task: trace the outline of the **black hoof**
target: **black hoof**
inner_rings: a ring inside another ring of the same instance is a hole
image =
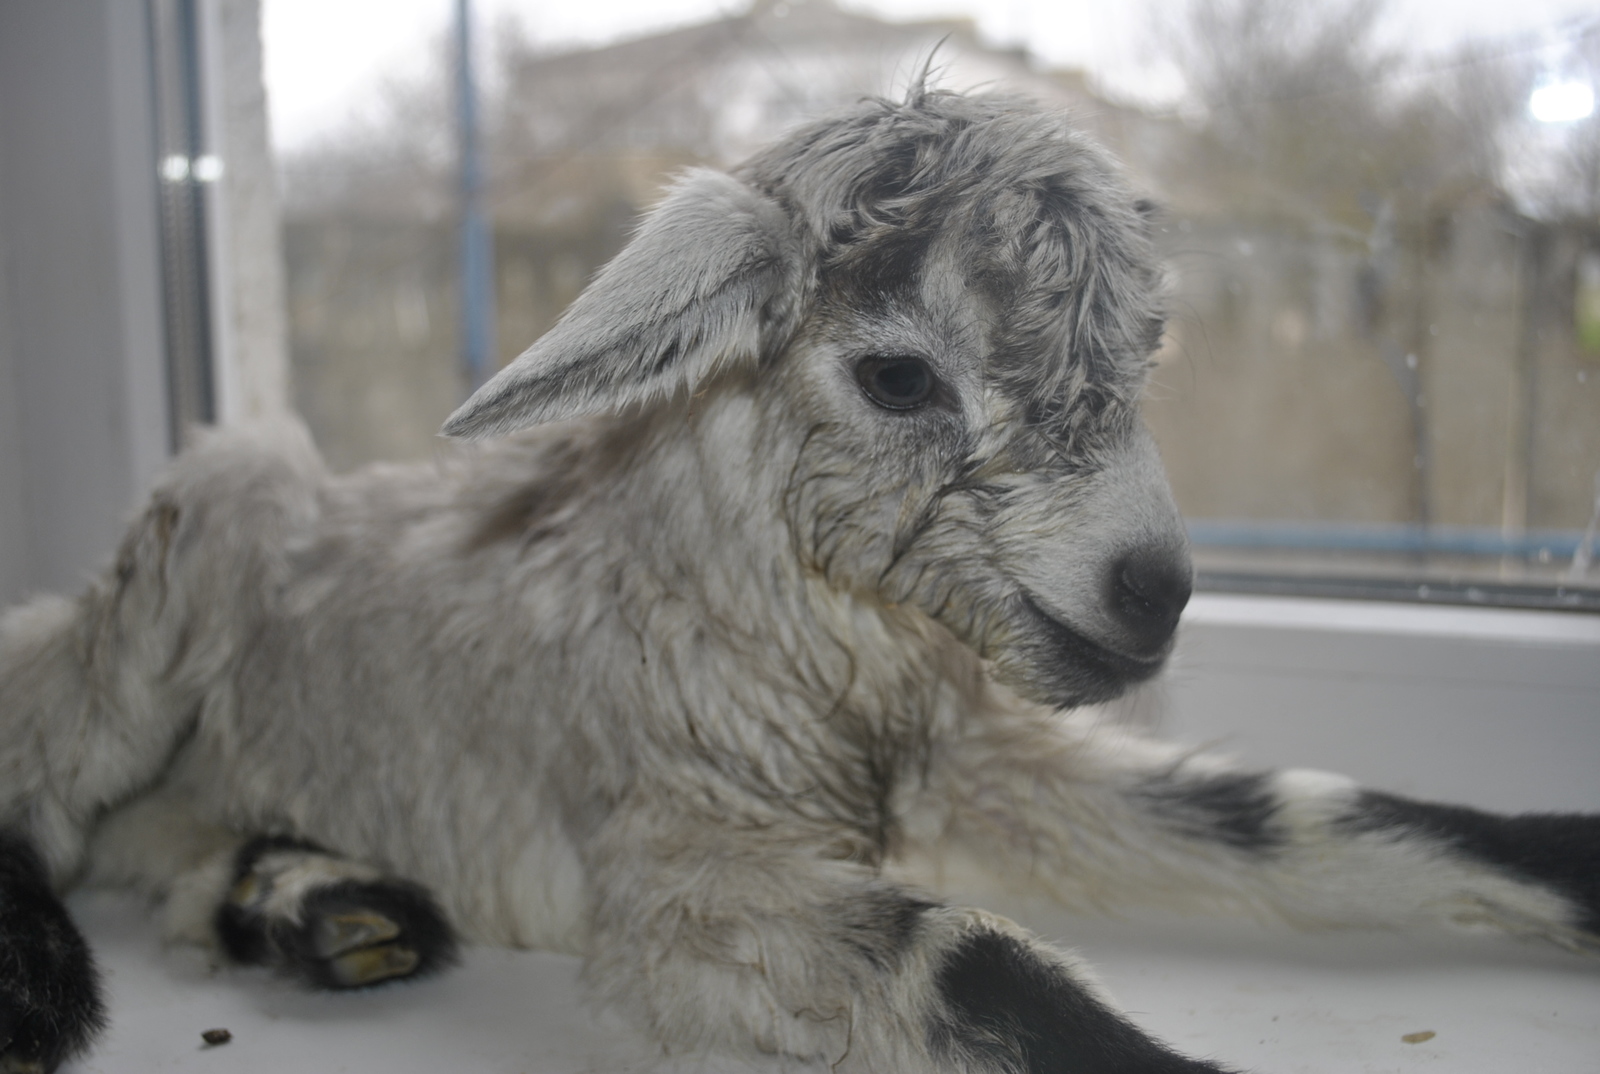
[[[306,843],[278,838],[255,839],[240,851],[233,888],[216,915],[216,927],[225,950],[236,962],[272,965],[318,989],[360,988],[435,972],[456,961],[456,939],[437,904],[422,886],[398,879],[354,877],[349,873],[365,871]]]
[[[22,837],[0,831],[0,1074],[48,1074],[67,1058],[83,1051],[106,1022],[99,984],[89,949],[49,882],[47,872],[34,849]]]

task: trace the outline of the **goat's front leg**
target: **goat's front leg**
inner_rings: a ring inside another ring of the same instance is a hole
[[[588,975],[599,993],[645,1026],[671,1052],[763,1053],[826,1063],[835,1071],[1072,1072],[1076,1074],[1216,1074],[1223,1068],[1177,1055],[1119,1015],[1081,965],[1007,921],[977,910],[946,906],[877,877],[870,868],[820,855],[816,842],[772,827],[737,831],[705,817],[664,817],[659,811],[630,808],[613,816],[591,844],[593,952]]]
[[[1315,771],[1254,772],[1190,749],[1109,729],[1082,713],[1066,715],[1020,709],[983,722],[946,750],[936,768],[930,802],[940,803],[936,829],[995,867],[1041,880],[1069,905],[1106,907],[1153,901],[1190,909],[1213,907],[1266,911],[1303,926],[1352,925],[1386,927],[1439,924],[1494,929],[1600,952],[1600,816],[1547,814],[1508,816],[1422,802],[1362,789],[1346,778]]]

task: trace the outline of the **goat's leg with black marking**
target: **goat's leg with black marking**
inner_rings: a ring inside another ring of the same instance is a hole
[[[281,837],[261,837],[244,844],[235,855],[228,892],[215,913],[215,931],[226,953],[237,962],[270,965],[317,988],[337,989],[358,988],[435,972],[455,962],[456,941],[441,909],[422,886],[386,875],[371,866],[333,855],[309,843]]]
[[[227,668],[260,615],[260,605],[283,570],[283,543],[315,510],[314,480],[320,468],[307,442],[288,434],[271,443],[238,436],[180,459],[131,528],[111,569],[76,598],[43,597],[8,611],[0,621],[0,830],[10,833],[0,845],[0,1041],[25,1016],[41,1036],[33,1045],[16,1038],[0,1045],[0,1069],[49,1069],[91,1037],[99,1011],[88,952],[53,892],[81,867],[87,838],[96,818],[154,784],[209,704],[227,705]],[[47,934],[62,936],[62,942],[41,948],[34,940]],[[19,963],[12,955],[28,950],[39,957]]]
[[[268,965],[315,988],[357,988],[433,972],[455,961],[455,934],[434,899],[420,886],[302,840],[281,836],[244,837],[201,818],[179,782],[156,789],[110,814],[97,828],[89,847],[87,881],[93,885],[135,888],[164,903],[164,929],[167,940],[215,947],[233,962]]]
[[[1202,753],[1100,727],[1083,713],[1067,716],[1020,710],[979,725],[936,766],[935,784],[949,806],[935,826],[989,863],[1045,881],[1067,904],[1108,906],[1159,901],[1182,908],[1240,908],[1267,912],[1304,926],[1453,926],[1496,929],[1577,949],[1600,950],[1600,817],[1585,815],[1499,816],[1467,808],[1429,804],[1362,789],[1346,778],[1314,771],[1251,772]]]
[[[152,781],[182,736],[193,709],[169,703],[164,686],[145,673],[169,661],[157,625],[137,622],[160,600],[159,581],[177,517],[170,505],[156,504],[130,535],[112,574],[75,601],[47,596],[8,612],[0,622],[0,1072],[48,1071],[86,1046],[103,1021],[97,976],[89,951],[56,891],[80,866],[89,828],[97,812]]]
[[[1080,1074],[1218,1074],[1220,1066],[1178,1055],[1119,1014],[1084,967],[1010,922],[978,910],[945,906],[880,878],[864,866],[825,857],[803,838],[789,840],[772,824],[747,833],[709,827],[706,818],[673,820],[630,810],[612,817],[589,850],[594,854],[591,983],[674,1052],[725,1051],[774,1054],[827,1063],[836,1071],[1053,1072]]]
[[[105,1022],[98,978],[87,947],[50,884],[44,865],[28,841],[0,830],[0,1073],[51,1072],[63,1059],[83,1049]]]

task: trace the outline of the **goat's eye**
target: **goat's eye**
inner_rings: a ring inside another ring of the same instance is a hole
[[[880,406],[893,410],[909,410],[920,406],[932,399],[938,383],[928,363],[919,357],[896,355],[892,356],[873,356],[862,360],[857,366],[857,378],[862,388],[871,400]]]

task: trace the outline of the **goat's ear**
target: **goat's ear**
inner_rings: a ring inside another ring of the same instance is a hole
[[[754,360],[787,329],[788,313],[798,288],[799,246],[785,213],[769,199],[727,175],[706,169],[689,172],[643,222],[635,238],[605,267],[546,335],[478,390],[444,423],[444,435],[472,438],[491,436],[537,423],[617,410],[692,389],[717,371],[741,360]]]

